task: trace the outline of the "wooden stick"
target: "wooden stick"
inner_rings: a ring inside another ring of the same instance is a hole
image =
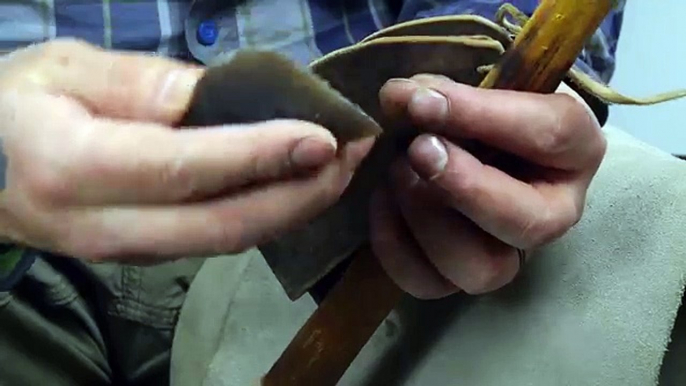
[[[355,252],[351,265],[311,317],[299,331],[290,344],[262,381],[262,386],[309,385],[334,385],[340,378],[374,332],[402,297],[403,291],[389,278],[368,246]]]
[[[354,255],[351,266],[298,333],[262,380],[262,386],[335,386],[357,355],[388,314],[394,309],[403,292],[392,282],[379,265],[369,249],[365,248]],[[597,29],[612,7],[614,0],[543,0],[503,58],[485,78],[480,87],[506,89],[544,93],[554,92],[572,65],[588,39]]]
[[[480,86],[484,88],[492,88],[543,93],[551,93],[555,91],[582,50],[584,45],[597,29],[614,5],[615,0],[543,0],[515,40],[512,47],[504,53],[499,63],[487,75]]]

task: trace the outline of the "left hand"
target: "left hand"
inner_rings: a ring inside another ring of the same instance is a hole
[[[579,221],[584,209],[587,190],[606,152],[606,142],[596,118],[580,96],[564,85],[554,94],[546,95],[511,91],[478,89],[442,77],[420,75],[407,80],[389,81],[380,92],[381,105],[386,113],[392,115],[406,114],[423,133],[413,141],[406,155],[394,165],[390,181],[376,193],[371,208],[372,248],[386,271],[402,289],[419,298],[439,298],[462,290],[472,295],[493,291],[512,281],[520,269],[520,253],[539,247],[560,237]],[[476,141],[511,157],[498,165],[487,163],[475,152],[466,150],[465,140]]]

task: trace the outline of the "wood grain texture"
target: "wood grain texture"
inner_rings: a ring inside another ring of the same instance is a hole
[[[365,246],[356,252],[350,265],[343,277],[327,296],[312,316],[300,330],[293,340],[262,381],[262,386],[334,385],[342,376],[369,338],[400,300],[404,292],[392,281],[381,267],[369,247]]]
[[[395,308],[403,293],[387,276],[368,249],[363,249],[356,254],[347,272],[300,330],[280,357],[262,380],[263,386],[315,385],[320,386],[335,386],[354,359],[384,319]],[[485,78],[480,87],[547,93],[555,91],[588,39],[594,32],[610,10],[613,0],[543,0],[513,45],[503,56],[492,72]]]
[[[483,80],[481,87],[545,93],[551,93],[555,91],[571,67],[591,35],[594,33],[613,6],[614,0],[547,0],[541,2],[529,21],[515,40],[512,47],[505,53],[501,61]]]

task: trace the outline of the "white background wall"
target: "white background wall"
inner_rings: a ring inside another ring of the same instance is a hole
[[[615,75],[610,85],[619,92],[633,96],[645,96],[669,90],[686,88],[686,0],[628,0],[622,33],[617,54],[617,66]],[[609,123],[626,131],[644,141],[672,153],[686,154],[686,98],[658,105],[648,106],[612,106],[610,112]]]

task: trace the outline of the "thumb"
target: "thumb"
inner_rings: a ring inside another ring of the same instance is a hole
[[[94,114],[110,118],[156,122],[168,126],[181,119],[191,98],[195,85],[204,72],[202,68],[167,58],[143,53],[108,51],[75,39],[60,39],[32,47],[36,55],[22,55],[23,60],[33,62],[23,68],[22,78],[30,82],[46,88],[51,92],[69,96],[80,101]]]

